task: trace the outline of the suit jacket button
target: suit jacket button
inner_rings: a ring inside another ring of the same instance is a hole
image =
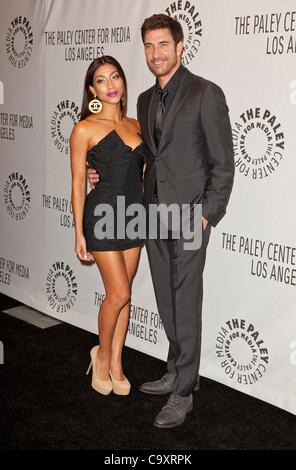
[[[156,159],[159,160],[160,158],[159,154],[156,154]]]

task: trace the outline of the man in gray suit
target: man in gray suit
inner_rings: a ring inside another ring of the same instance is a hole
[[[233,184],[234,166],[231,130],[227,106],[223,92],[217,85],[194,74],[181,65],[183,46],[183,32],[180,23],[167,15],[157,14],[145,20],[141,29],[147,65],[156,78],[155,85],[140,95],[138,101],[138,115],[143,139],[147,147],[147,162],[144,181],[145,204],[179,204],[202,205],[202,243],[200,249],[184,250],[184,237],[175,239],[170,232],[168,238],[147,239],[146,246],[158,308],[169,343],[167,373],[159,380],[142,384],[140,390],[144,393],[158,395],[170,394],[168,401],[155,418],[154,425],[160,428],[172,428],[183,423],[187,415],[193,408],[192,392],[199,388],[199,369],[201,345],[201,326],[204,264],[211,228],[217,224],[224,215]]]
[[[181,63],[183,48],[183,32],[180,23],[166,15],[158,14],[146,19],[141,28],[147,65],[157,79],[155,85],[140,95],[138,101],[138,116],[144,141],[147,147],[147,164],[145,173],[144,190],[146,203],[181,204],[202,204],[203,237],[200,250],[184,250],[184,238],[174,239],[147,239],[146,245],[158,309],[169,341],[167,372],[160,380],[143,384],[140,389],[143,393],[158,394],[170,393],[170,398],[154,420],[154,425],[161,428],[169,428],[181,425],[192,408],[192,390],[198,389],[201,342],[201,324],[204,263],[211,227],[216,225],[224,215],[233,184],[234,166],[231,127],[224,95],[221,89],[213,83],[189,72]]]

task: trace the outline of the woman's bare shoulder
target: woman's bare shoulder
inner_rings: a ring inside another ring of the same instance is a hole
[[[74,133],[81,135],[81,136],[85,135],[89,132],[90,126],[89,122],[85,119],[74,124],[73,132],[74,131],[76,132]]]
[[[74,125],[72,133],[73,134],[78,137],[82,138],[87,139],[93,134],[93,130],[94,122],[93,122],[87,117]]]
[[[136,131],[140,131],[140,125],[138,120],[134,118],[128,117],[126,117],[126,118],[131,126],[135,127],[138,130]]]

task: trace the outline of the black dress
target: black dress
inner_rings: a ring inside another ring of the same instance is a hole
[[[118,251],[142,245],[145,237],[133,239],[126,232],[126,225],[136,216],[125,216],[126,207],[131,204],[139,204],[143,207],[142,175],[145,158],[145,147],[143,142],[133,149],[124,143],[117,132],[113,130],[88,151],[87,158],[90,167],[95,169],[100,174],[100,180],[96,185],[94,189],[90,191],[86,197],[83,220],[83,229],[88,251]],[[119,206],[117,196],[121,196]]]

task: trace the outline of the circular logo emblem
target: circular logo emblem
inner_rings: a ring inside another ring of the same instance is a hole
[[[29,21],[26,17],[22,16],[18,16],[13,19],[9,25],[8,30],[6,34],[6,51],[9,60],[12,65],[16,68],[20,69],[24,67],[29,61],[32,54],[33,42],[33,34],[31,26]]]
[[[216,353],[221,367],[229,378],[242,385],[251,385],[257,383],[262,377],[266,373],[269,361],[269,354],[262,338],[253,324],[247,322],[243,319],[231,319],[225,323],[220,330],[216,339]]]
[[[69,156],[69,138],[74,124],[78,122],[80,117],[79,109],[75,102],[68,100],[64,100],[59,103],[55,109],[51,117],[50,126],[51,135],[54,144],[59,151]]]
[[[68,264],[62,261],[58,261],[50,267],[46,280],[46,292],[48,299],[49,306],[58,313],[64,313],[71,309],[75,302],[76,301],[78,288],[76,278],[72,270]]]
[[[5,183],[4,188],[4,203],[9,214],[12,218],[18,221],[23,220],[26,216],[30,209],[31,197],[29,187],[27,182],[23,175],[18,172],[12,172],[8,177]]]
[[[173,1],[166,9],[164,12],[181,23],[184,34],[184,49],[182,57],[182,62],[185,67],[194,59],[200,48],[202,35],[202,23],[199,12],[195,3],[195,2],[184,0]]]
[[[266,178],[275,172],[278,168],[284,155],[285,141],[284,133],[281,124],[276,116],[268,109],[257,107],[246,110],[241,114],[240,119],[233,125],[232,132],[236,168],[239,173],[253,180],[260,180]]]

